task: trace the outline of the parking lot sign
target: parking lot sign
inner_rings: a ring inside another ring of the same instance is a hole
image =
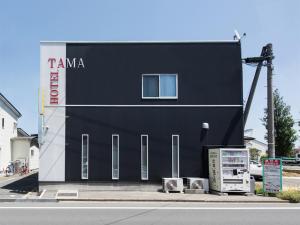
[[[271,158],[269,159],[267,159],[263,160],[263,188],[264,192],[271,193],[277,193],[281,191],[282,189],[282,163],[281,159]]]

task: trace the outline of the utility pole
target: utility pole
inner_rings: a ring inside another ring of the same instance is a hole
[[[246,104],[244,112],[244,127],[245,127],[250,109],[254,95],[254,94],[257,84],[263,63],[265,59],[264,57],[266,53],[266,47],[265,45],[262,49],[260,57],[245,58],[247,59],[243,60],[248,63],[258,63],[255,73],[252,83],[248,98]]]
[[[273,83],[272,79],[273,73],[273,66],[272,61],[274,57],[273,58],[273,54],[272,43],[271,45],[270,43],[266,45],[267,56],[267,107],[268,105],[267,112],[267,116],[268,144],[268,156],[272,158],[276,157],[275,156],[275,144],[274,125],[274,109],[273,88]]]

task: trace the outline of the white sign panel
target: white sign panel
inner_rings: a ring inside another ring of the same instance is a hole
[[[264,191],[270,193],[276,193],[282,190],[282,171],[281,160],[279,159],[266,159],[263,164],[264,168],[263,178],[264,180]]]

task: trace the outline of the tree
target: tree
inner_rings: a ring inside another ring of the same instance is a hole
[[[276,89],[273,94],[274,98],[274,117],[275,139],[275,152],[276,156],[290,156],[292,155],[292,151],[294,147],[294,143],[297,139],[297,133],[295,129],[293,127],[294,123],[295,123],[292,116],[290,112],[290,106],[289,106],[283,101],[283,97],[280,96],[278,89]],[[262,120],[263,124],[266,128],[267,130],[267,108],[265,108],[265,114],[263,119]],[[267,135],[266,133],[265,139],[267,140]]]
[[[251,148],[249,149],[250,155],[250,159],[253,160],[258,160],[260,153],[261,152],[257,149],[255,148]]]

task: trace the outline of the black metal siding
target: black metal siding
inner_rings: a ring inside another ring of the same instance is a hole
[[[240,47],[239,43],[125,43],[123,44],[67,44],[67,58],[83,58],[85,63],[85,69],[77,69],[67,68],[66,91],[66,105],[152,105],[242,105],[242,75]],[[206,169],[207,164],[203,149],[204,145],[243,146],[243,107],[92,107],[67,107],[66,132],[66,181],[79,181],[81,177],[81,134],[86,133],[90,135],[89,175],[89,181],[111,181],[111,134],[120,134],[120,181],[140,181],[140,134],[149,134],[149,181],[160,181],[161,177],[171,177],[171,134],[180,134],[180,176],[207,176]],[[142,73],[178,73],[178,100],[142,100],[141,77]],[[209,122],[210,129],[206,135],[201,128],[202,122]]]

